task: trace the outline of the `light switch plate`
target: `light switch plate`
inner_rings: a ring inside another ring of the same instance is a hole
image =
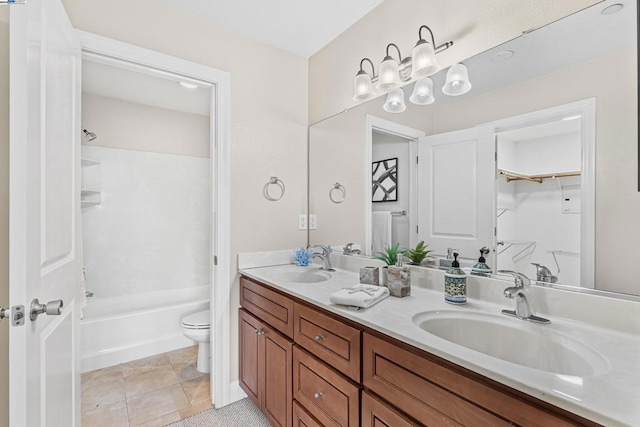
[[[308,225],[310,230],[316,230],[317,226],[317,219],[315,214],[310,214],[309,217],[309,221]]]

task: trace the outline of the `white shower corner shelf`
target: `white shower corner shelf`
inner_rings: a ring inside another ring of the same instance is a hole
[[[82,186],[86,188],[81,188],[81,209],[99,205],[101,204],[101,187],[100,162],[95,160],[83,158],[81,159],[82,175]]]

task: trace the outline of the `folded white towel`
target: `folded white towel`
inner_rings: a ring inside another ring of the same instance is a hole
[[[330,301],[335,304],[357,307],[362,308],[367,308],[375,304],[389,296],[389,291],[386,287],[367,285],[357,285],[351,288],[345,288],[333,293],[330,297]]]

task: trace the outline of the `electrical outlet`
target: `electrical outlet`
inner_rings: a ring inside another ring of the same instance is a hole
[[[307,216],[304,214],[300,214],[298,220],[298,229],[301,230],[306,230],[307,228]]]
[[[316,230],[317,228],[317,219],[315,214],[310,214],[309,217],[309,221],[308,225],[310,230]]]

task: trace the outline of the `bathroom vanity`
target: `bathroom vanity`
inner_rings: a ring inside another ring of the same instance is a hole
[[[338,270],[323,282],[306,283],[301,268],[314,274],[318,267],[274,266],[241,270],[240,311],[240,382],[242,387],[275,426],[331,426],[506,425],[545,426],[594,425],[632,425],[640,421],[638,409],[633,408],[633,397],[624,392],[630,378],[621,389],[614,383],[619,373],[609,358],[586,363],[584,377],[573,371],[554,373],[510,363],[452,343],[425,332],[420,325],[425,313],[452,313],[463,318],[467,312],[480,316],[490,315],[487,311],[499,313],[499,306],[471,299],[466,307],[454,307],[444,304],[441,292],[414,286],[411,298],[389,298],[366,310],[354,311],[329,303],[329,296],[338,289],[359,283],[355,272]],[[552,317],[554,327],[564,333],[582,337],[568,324]],[[624,346],[633,346],[633,336],[615,337]],[[631,379],[639,376],[637,368],[629,374]],[[506,346],[519,346],[517,342],[505,342]],[[506,321],[528,323],[517,318]],[[286,281],[294,276],[298,282]],[[435,271],[422,274],[440,275]]]

